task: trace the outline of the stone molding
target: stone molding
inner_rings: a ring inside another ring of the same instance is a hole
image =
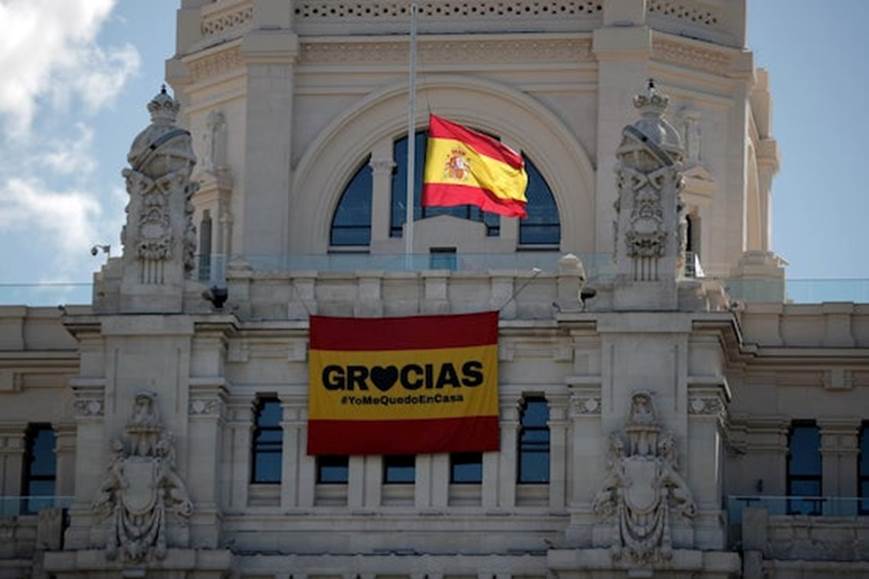
[[[706,49],[677,40],[653,39],[653,59],[720,75],[726,74],[732,66],[732,58],[722,51]]]
[[[591,38],[544,38],[530,39],[515,38],[483,40],[461,39],[434,39],[420,42],[418,56],[420,64],[492,64],[503,63],[514,64],[566,62],[564,63],[593,62]],[[366,42],[353,41],[349,42],[306,42],[302,44],[300,63],[304,65],[335,64],[350,65],[390,64],[403,65],[407,62],[407,43],[402,41],[386,41]]]
[[[239,44],[204,56],[188,62],[190,74],[190,80],[195,83],[207,79],[224,75],[242,70],[244,66],[244,59]]]
[[[201,33],[204,37],[219,36],[238,31],[249,26],[253,22],[254,0],[247,0],[239,4],[221,9],[206,12],[203,16],[200,29]]]

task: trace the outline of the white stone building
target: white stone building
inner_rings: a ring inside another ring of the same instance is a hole
[[[767,78],[745,45],[746,0],[420,0],[417,129],[424,132],[429,110],[500,138],[526,156],[531,179],[528,220],[493,218],[468,208],[417,211],[412,264],[403,257],[409,2],[387,0],[183,0],[178,15],[177,53],[166,65],[176,99],[161,93],[150,102],[153,123],[134,140],[125,176],[130,197],[123,252],[95,275],[93,304],[60,308],[0,307],[0,477],[3,499],[0,575],[12,577],[532,577],[869,577],[869,497],[869,416],[869,305],[846,302],[790,305],[784,298],[784,264],[769,247],[771,184],[778,167]],[[473,312],[500,309],[500,451],[473,455],[311,457],[306,454],[308,315],[387,316]]]

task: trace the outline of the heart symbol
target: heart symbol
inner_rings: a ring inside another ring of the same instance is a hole
[[[394,385],[398,378],[398,369],[394,366],[389,366],[385,367],[375,366],[370,370],[370,377],[375,386],[382,392],[386,392]]]

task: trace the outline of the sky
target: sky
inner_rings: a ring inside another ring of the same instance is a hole
[[[175,14],[180,0],[0,0],[0,185],[0,303],[41,301],[30,290],[25,299],[15,300],[20,290],[1,286],[5,283],[89,282],[106,257],[90,255],[93,244],[111,244],[112,254],[119,255],[126,195],[121,174],[132,138],[149,123],[145,105],[163,83],[165,59],[174,54]],[[789,262],[788,278],[869,278],[869,261],[862,250],[869,245],[869,185],[864,177],[865,135],[869,134],[869,105],[862,101],[869,90],[869,35],[864,34],[869,15],[869,0],[749,0],[749,43],[758,66],[769,69],[774,100],[773,131],[782,155],[782,168],[773,185],[773,249]],[[87,300],[87,290],[66,298],[71,301]],[[46,289],[49,300],[61,290]]]

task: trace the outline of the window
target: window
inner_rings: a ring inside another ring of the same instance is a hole
[[[199,268],[198,277],[199,281],[206,282],[210,280],[211,268],[211,255],[212,251],[211,247],[212,239],[212,221],[209,210],[205,210],[200,224],[199,234],[200,232],[199,247]]]
[[[411,484],[415,482],[415,455],[388,455],[383,457],[383,484]]]
[[[525,156],[528,185],[526,192],[527,204],[526,208],[528,216],[520,221],[519,232],[519,244],[523,246],[546,245],[559,245],[561,237],[558,209],[552,192],[537,168],[529,159]]]
[[[797,497],[820,497],[822,493],[822,466],[820,450],[820,432],[814,422],[795,422],[791,427],[788,444],[789,448],[787,463],[787,495]],[[822,500],[796,499],[788,501],[788,514],[821,515]]]
[[[260,398],[257,403],[255,417],[255,428],[253,436],[253,447],[252,476],[251,483],[278,484],[281,480],[281,461],[283,432],[280,424],[282,416],[282,409],[278,398]]]
[[[450,483],[473,484],[482,484],[482,453],[454,453],[450,455]]]
[[[34,513],[44,508],[52,506],[55,493],[56,473],[55,434],[50,424],[33,424],[28,427],[25,440],[26,444],[24,462],[22,491],[27,498],[23,506],[26,513]]]
[[[373,179],[368,157],[356,172],[343,191],[333,217],[330,233],[330,246],[368,246],[371,240],[372,198]],[[557,205],[550,188],[540,172],[531,160],[525,155],[525,162],[529,180],[526,192],[528,217],[519,221],[519,244],[524,247],[545,246],[557,246],[560,242],[560,224]],[[478,207],[468,205],[453,207],[421,207],[420,200],[427,141],[427,131],[419,131],[415,134],[414,205],[414,216],[415,220],[442,215],[449,215],[486,224],[486,236],[497,238],[500,234],[500,215],[482,212]],[[406,214],[407,169],[408,136],[402,136],[393,142],[393,159],[395,163],[391,183],[390,221],[390,237],[401,238]]]
[[[316,458],[317,470],[317,484],[347,484],[349,475],[349,456],[327,456],[323,455]]]
[[[542,397],[529,397],[524,399],[520,417],[520,426],[518,438],[518,483],[549,483],[550,437],[548,425],[549,412],[546,400]]]
[[[430,248],[430,254],[429,265],[431,269],[443,269],[453,271],[457,270],[457,259],[456,248],[434,248]]]
[[[342,194],[334,214],[331,227],[330,242],[331,246],[369,246],[371,235],[371,216],[373,177],[369,164],[370,156],[362,164],[351,179]]]
[[[861,498],[859,505],[859,513],[862,515],[869,514],[869,423],[864,423],[861,429],[859,437],[858,480],[858,493]]]

